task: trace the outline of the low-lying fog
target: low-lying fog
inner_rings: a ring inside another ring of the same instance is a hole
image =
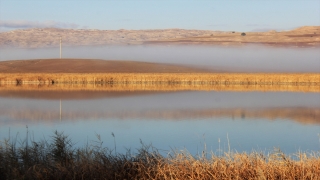
[[[314,48],[286,48],[259,46],[227,47],[189,45],[130,45],[126,46],[110,46],[62,47],[62,58],[87,58],[94,59],[117,60],[127,60],[151,62],[164,63],[172,63],[203,67],[210,69],[216,69],[220,71],[247,72],[320,72],[320,49],[316,47]],[[8,60],[27,59],[52,58],[59,58],[59,47],[55,48],[29,49],[20,49],[16,48],[6,49],[0,49],[0,61]]]

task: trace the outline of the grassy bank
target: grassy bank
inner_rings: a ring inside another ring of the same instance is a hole
[[[311,154],[301,152],[297,153],[295,157],[288,156],[279,150],[266,154],[257,152],[245,153],[227,152],[222,155],[217,155],[213,153],[202,152],[199,156],[195,157],[184,151],[175,152],[171,152],[165,157],[158,152],[154,147],[147,146],[142,143],[142,147],[135,153],[130,153],[122,154],[116,153],[116,149],[103,148],[99,135],[96,144],[82,148],[76,148],[69,138],[61,133],[56,132],[50,141],[33,142],[33,141],[28,142],[28,138],[18,146],[14,140],[5,140],[0,145],[0,179],[317,179],[320,175],[320,161],[319,152],[315,152]]]
[[[280,74],[254,73],[250,74],[242,73],[50,73],[0,73],[0,90],[11,90],[20,89],[22,85],[24,89],[37,90],[96,90],[119,91],[152,90],[162,91],[185,90],[196,90],[249,91],[293,91],[316,92],[320,92],[320,74],[315,73],[299,74]]]

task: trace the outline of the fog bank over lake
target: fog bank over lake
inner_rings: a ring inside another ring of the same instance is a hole
[[[62,52],[62,57],[65,58],[103,59],[108,60],[125,60],[140,61],[162,63],[171,63],[202,67],[219,71],[232,72],[297,72],[301,73],[310,72],[320,72],[320,52],[319,48],[285,48],[260,46],[227,47],[191,45],[137,45],[131,46],[117,46],[63,47]],[[26,49],[10,48],[10,49],[0,49],[0,61],[11,60],[26,59],[59,58],[59,48]]]

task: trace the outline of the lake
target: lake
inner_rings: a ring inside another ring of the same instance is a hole
[[[286,153],[294,153],[300,151],[320,151],[320,93],[291,92],[233,91],[131,91],[125,92],[91,91],[30,91],[22,89],[19,91],[0,91],[0,139],[17,137],[22,140],[26,137],[27,127],[32,140],[49,139],[55,130],[62,131],[72,139],[79,147],[95,143],[97,134],[101,135],[105,147],[113,148],[116,146],[118,152],[126,152],[126,148],[135,149],[141,147],[140,140],[146,144],[151,144],[164,152],[173,149],[181,150],[185,149],[194,154],[205,150],[220,153],[230,148],[239,152],[245,151],[249,152],[256,151],[271,152],[275,146]],[[320,72],[320,50],[315,48],[277,48],[255,47],[174,46],[133,46],[85,47],[68,47],[63,49],[63,56],[73,58],[93,58],[119,60],[130,60],[182,64],[207,68],[219,71],[232,72]],[[49,49],[1,49],[0,54],[0,60],[47,58],[56,58],[59,53],[57,48]]]

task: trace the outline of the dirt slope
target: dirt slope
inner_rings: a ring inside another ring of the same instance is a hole
[[[39,59],[37,60],[24,60],[4,61],[0,62],[0,73],[170,73],[177,72],[181,73],[196,72],[209,72],[209,70],[193,67],[181,66],[177,65],[154,63],[143,62],[125,61],[118,61],[86,59]]]

